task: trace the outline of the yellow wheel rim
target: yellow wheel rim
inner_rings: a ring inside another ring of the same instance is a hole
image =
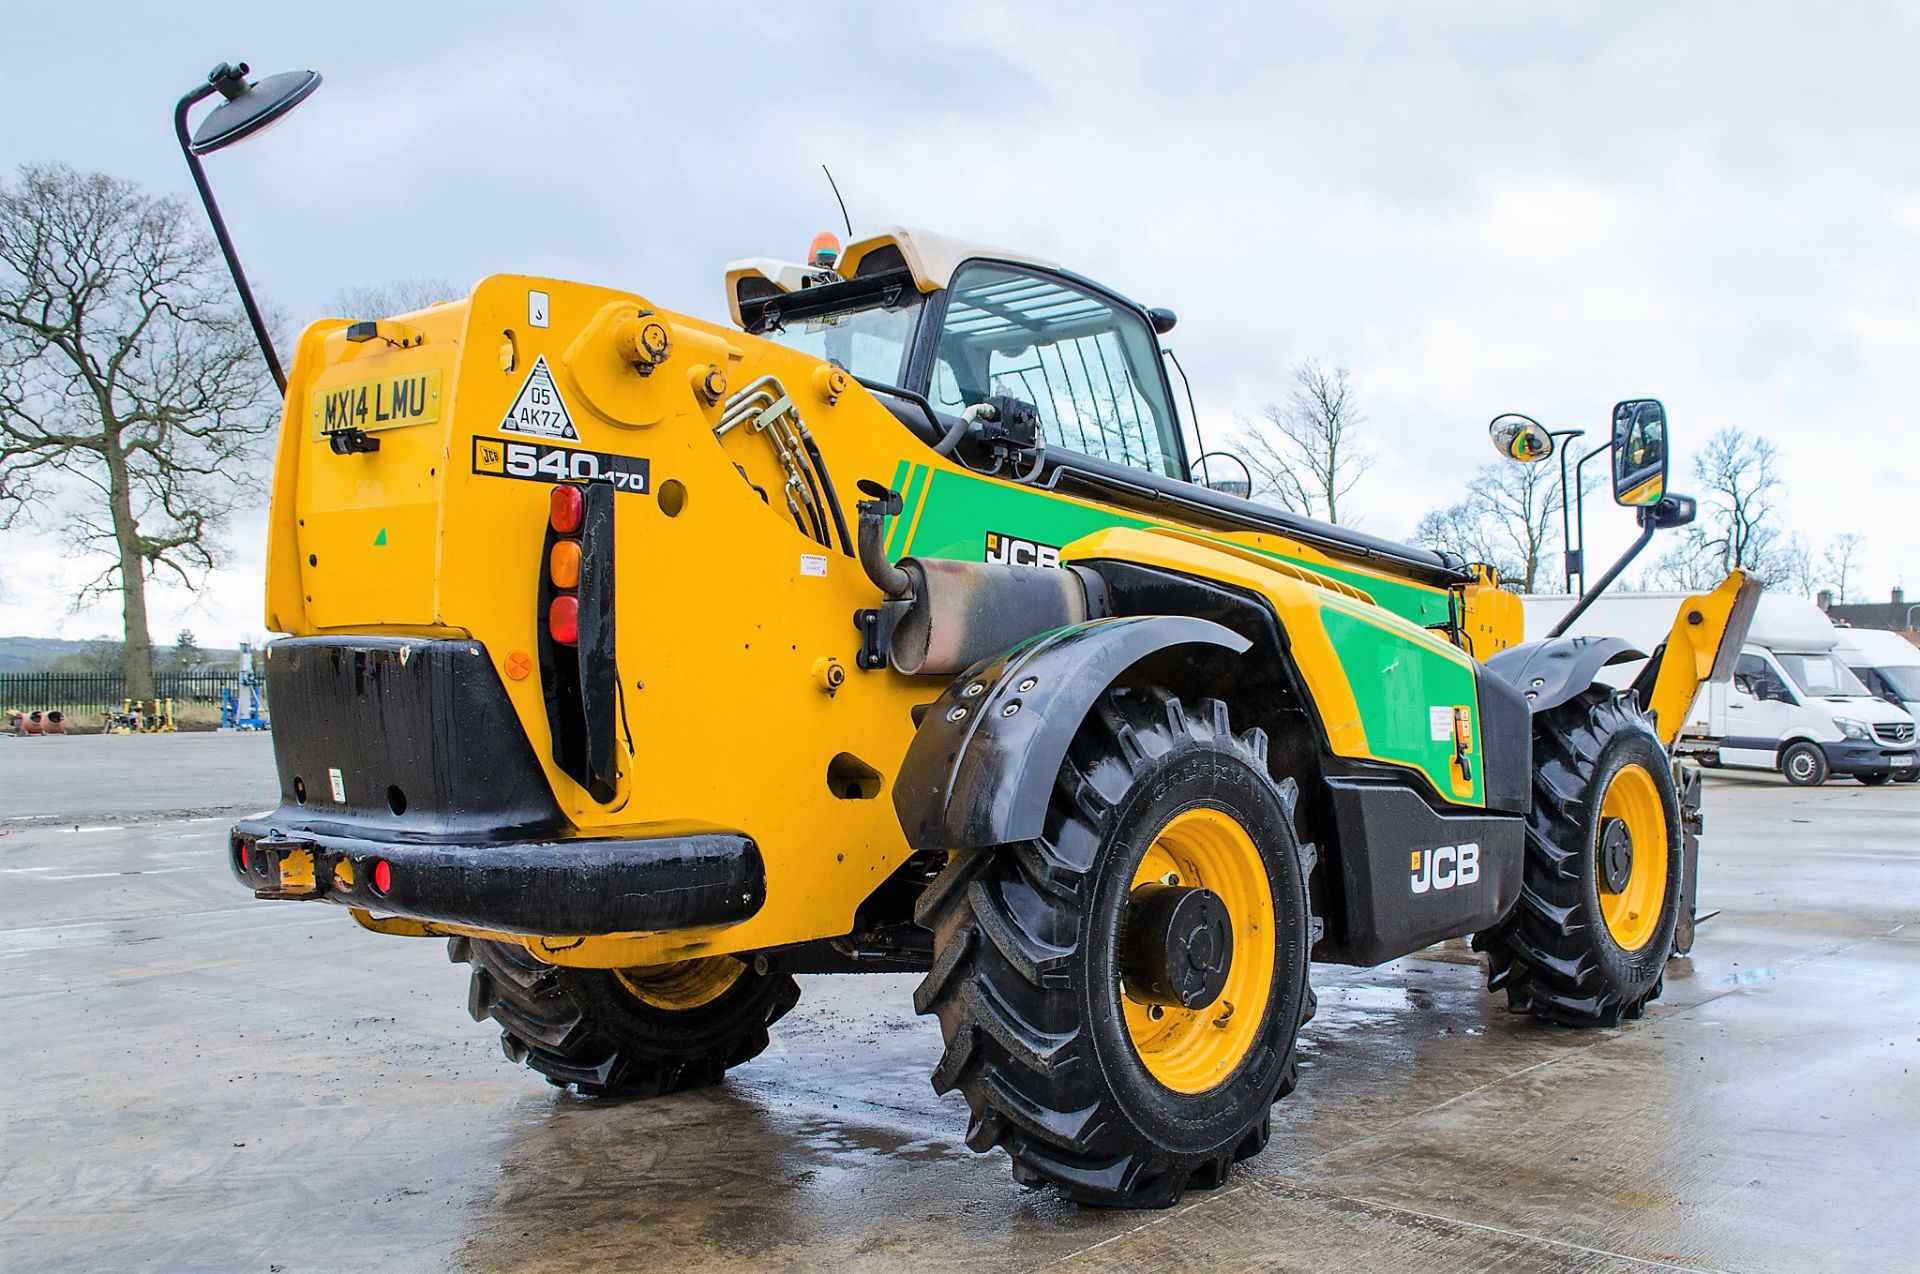
[[[632,994],[653,1007],[674,1011],[686,1011],[711,1003],[727,991],[744,975],[746,966],[732,956],[716,956],[663,965],[626,968],[613,971],[617,979]]]
[[[1600,806],[1602,837],[1597,837],[1594,852],[1598,855],[1608,820],[1617,819],[1624,825],[1633,854],[1628,880],[1618,893],[1608,892],[1604,874],[1596,867],[1601,914],[1611,937],[1621,948],[1634,952],[1651,940],[1663,908],[1667,889],[1668,827],[1659,789],[1652,775],[1639,764],[1629,764],[1617,772],[1609,783]]]
[[[1122,1007],[1131,1043],[1149,1073],[1164,1086],[1183,1093],[1203,1093],[1228,1079],[1259,1035],[1273,983],[1277,948],[1271,887],[1262,857],[1249,834],[1235,818],[1218,809],[1196,808],[1179,813],[1162,828],[1146,852],[1129,887],[1160,883],[1209,889],[1225,904],[1232,925],[1233,953],[1225,986],[1214,1002],[1198,1009],[1152,1006],[1130,995],[1122,983]]]

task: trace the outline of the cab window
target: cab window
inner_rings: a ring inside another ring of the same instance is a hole
[[[1182,477],[1175,422],[1159,370],[1157,345],[1146,322],[1139,316],[1065,280],[1004,265],[980,262],[961,267],[951,285],[930,385],[930,401],[952,415],[995,394],[1020,398],[1038,409],[1046,444],[1171,477]]]

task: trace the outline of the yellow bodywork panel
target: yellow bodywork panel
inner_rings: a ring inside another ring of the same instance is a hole
[[[266,615],[269,628],[297,635],[468,637],[486,649],[562,811],[583,834],[640,836],[727,829],[754,837],[766,865],[766,903],[752,918],[724,928],[650,935],[516,939],[552,962],[615,968],[759,949],[848,933],[855,909],[908,855],[888,789],[914,733],[913,708],[936,699],[948,678],[851,671],[828,692],[818,667],[858,668],[854,613],[879,599],[854,557],[802,533],[784,500],[771,436],[742,427],[715,438],[727,399],[767,377],[815,438],[850,518],[859,481],[891,485],[904,464],[949,481],[977,480],[910,432],[872,395],[807,355],[756,337],[660,311],[632,293],[547,279],[494,275],[463,300],[402,317],[407,340],[348,341],[345,319],[310,325],[295,355],[274,473]],[[615,475],[617,661],[624,702],[615,794],[602,804],[556,766],[540,677],[526,672],[539,638],[537,612],[549,494],[556,480]],[[1320,616],[1335,606],[1471,665],[1430,632],[1365,603],[1370,587],[1446,592],[1270,533],[1232,535],[1253,550],[1227,549],[1186,527],[1178,535],[1129,531],[1128,554],[1244,583],[1282,607],[1338,752],[1367,757],[1370,744]],[[884,782],[832,790],[827,770],[848,753]],[[1054,492],[1051,504],[1141,527],[1146,518]],[[379,449],[341,452],[334,433],[362,427]],[[1321,564],[1356,584],[1316,578]]]
[[[1718,671],[1728,675],[1762,584],[1735,569],[1711,592],[1690,597],[1681,605],[1670,631],[1646,707],[1655,715],[1655,730],[1664,745],[1671,746],[1684,724],[1699,690]],[[1738,617],[1738,632],[1730,645],[1726,640]]]
[[[1369,604],[1364,594],[1294,566],[1227,544],[1213,544],[1174,529],[1115,529],[1088,536],[1062,548],[1062,561],[1122,560],[1215,581],[1265,598],[1278,617],[1333,754],[1420,769],[1442,795],[1463,804],[1479,804],[1476,763],[1465,773],[1451,764],[1417,764],[1421,754],[1431,754],[1429,705],[1442,704],[1448,711],[1444,745],[1453,740],[1455,710],[1471,716],[1476,710],[1473,690],[1475,661],[1428,630]],[[1400,736],[1393,742],[1369,736],[1369,716],[1375,731],[1388,730]],[[1372,641],[1353,641],[1352,634],[1372,630]],[[1474,749],[1476,732],[1468,736],[1465,751]],[[1337,626],[1348,638],[1338,642],[1332,630]],[[1378,664],[1368,662],[1373,651],[1382,654]],[[1369,678],[1356,686],[1354,671]]]

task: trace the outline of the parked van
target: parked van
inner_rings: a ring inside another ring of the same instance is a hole
[[[1882,630],[1864,629],[1840,629],[1836,653],[1849,670],[1877,697],[1904,710],[1920,721],[1920,649],[1899,634]],[[1920,781],[1920,766],[1895,776],[1897,781],[1908,782]]]
[[[1707,765],[1778,770],[1794,784],[1814,786],[1835,775],[1850,775],[1869,785],[1920,777],[1915,718],[1902,708],[1881,699],[1835,654],[1841,643],[1861,634],[1861,630],[1836,629],[1817,605],[1800,598],[1767,592],[1761,598],[1730,683],[1706,686],[1696,700],[1674,749]],[[1600,598],[1569,630],[1576,635],[1620,635],[1650,652],[1666,635],[1678,594],[1621,594]],[[1527,637],[1542,635],[1574,601],[1568,597],[1523,597]],[[1641,665],[1637,661],[1603,669],[1605,680],[1620,686],[1629,685]]]
[[[1904,710],[1875,697],[1835,654],[1843,635],[1817,607],[1801,598],[1763,594],[1730,684],[1715,686],[1699,697],[1679,744],[1711,764],[1779,770],[1792,784],[1816,786],[1832,775],[1849,775],[1872,785],[1913,774],[1920,763],[1914,718]]]

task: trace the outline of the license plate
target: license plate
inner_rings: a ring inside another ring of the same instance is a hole
[[[314,437],[319,438],[337,431],[355,429],[367,432],[438,421],[441,409],[441,369],[435,368],[398,373],[313,392],[311,400],[311,417]]]
[[[1914,765],[1914,757],[1910,755],[1897,755],[1890,758],[1891,765],[1895,768],[1908,768]]]

